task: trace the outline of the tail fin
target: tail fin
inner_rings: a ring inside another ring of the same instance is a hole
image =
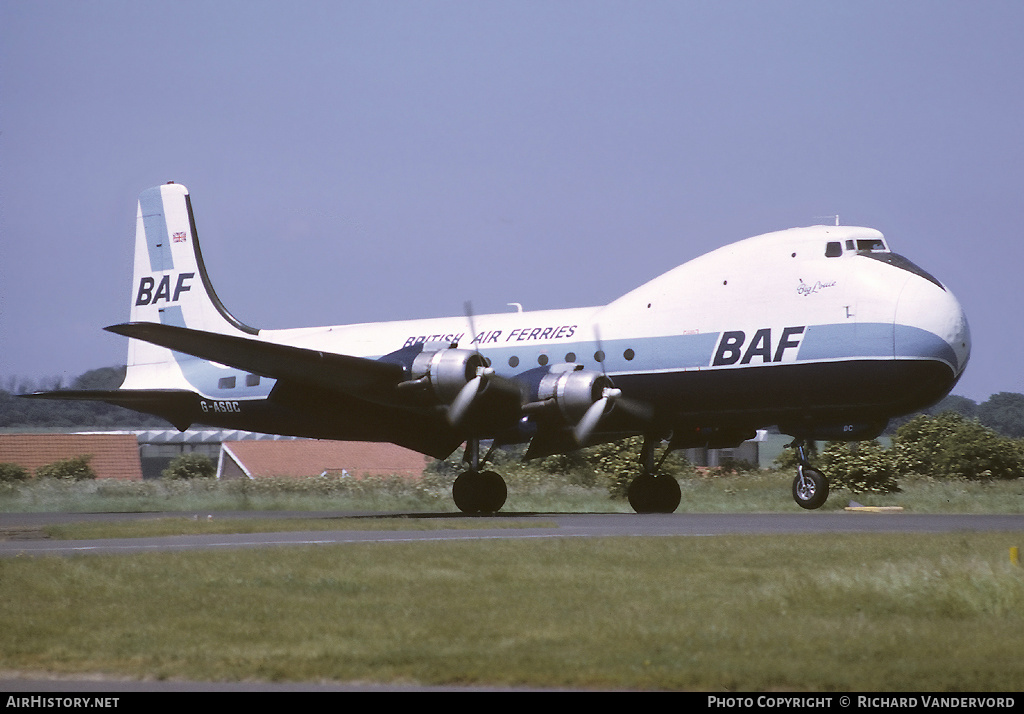
[[[130,316],[130,322],[152,322],[230,335],[256,335],[259,331],[242,323],[229,313],[214,291],[203,262],[188,191],[184,185],[170,183],[143,191],[139,196]],[[198,359],[132,338],[129,342],[127,375],[121,389],[191,388],[188,371]]]

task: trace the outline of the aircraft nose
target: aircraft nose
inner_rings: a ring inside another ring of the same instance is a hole
[[[947,364],[951,370],[954,384],[964,370],[970,357],[971,345],[969,325],[964,311],[958,300],[948,289],[920,276],[914,276],[904,287],[900,295],[895,316],[894,333],[896,357],[939,360]]]

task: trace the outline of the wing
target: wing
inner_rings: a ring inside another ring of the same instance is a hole
[[[393,362],[374,360],[267,342],[256,339],[208,332],[182,327],[145,322],[116,325],[104,328],[111,332],[165,347],[180,352],[263,376],[286,381],[293,384],[333,390],[368,398],[390,394],[394,387],[405,378],[403,366]]]

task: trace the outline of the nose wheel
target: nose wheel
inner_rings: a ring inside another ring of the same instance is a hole
[[[806,459],[803,441],[798,439],[793,444],[797,450],[798,460],[797,474],[792,485],[793,500],[801,507],[810,510],[816,509],[825,504],[829,494],[829,485],[825,476],[819,471],[810,466]]]

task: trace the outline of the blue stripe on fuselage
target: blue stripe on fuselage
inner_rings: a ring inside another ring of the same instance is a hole
[[[806,330],[798,354],[798,361],[814,360],[845,359],[863,357],[877,358],[894,356],[893,340],[895,327],[892,323],[842,323],[844,324],[809,325]]]
[[[739,361],[724,367],[714,367],[712,363],[716,347],[723,332],[631,339],[605,340],[601,346],[606,354],[605,364],[598,363],[593,355],[598,348],[595,340],[541,345],[529,348],[522,347],[480,348],[499,372],[511,376],[537,368],[539,355],[546,355],[548,365],[566,361],[566,355],[572,354],[576,363],[590,369],[612,373],[635,373],[676,371],[713,368],[742,368],[747,365]],[[937,335],[917,327],[887,323],[808,325],[802,334],[794,363],[860,359],[934,359],[947,363],[955,373],[958,369],[958,361],[951,345]],[[761,366],[770,362],[757,357],[750,366]],[[773,356],[777,353],[778,344],[773,342],[770,350]],[[510,369],[509,361],[514,356],[519,361]],[[743,350],[749,347],[751,335],[747,335]],[[626,359],[624,352],[631,350],[633,359]]]
[[[955,373],[959,371],[959,361],[952,346],[939,336],[915,326],[887,323],[854,323],[849,324],[811,325],[806,330],[798,355],[798,361],[862,358],[933,359],[947,363]]]
[[[961,372],[962,367],[954,349],[948,342],[932,332],[916,327],[905,325],[895,325],[894,336],[894,352],[896,358],[936,359],[946,363],[957,373]]]

